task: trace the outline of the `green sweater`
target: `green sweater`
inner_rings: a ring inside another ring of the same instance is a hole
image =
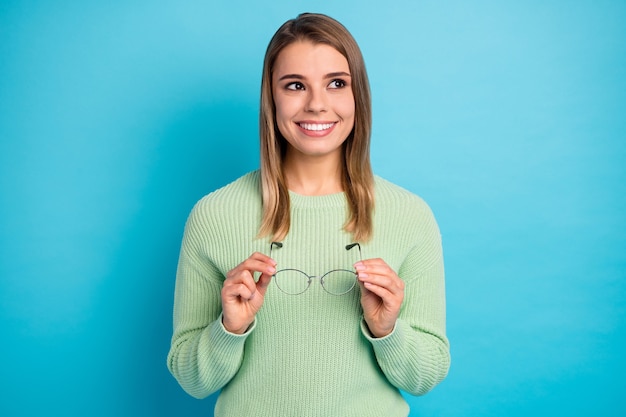
[[[418,395],[426,393],[446,376],[450,364],[449,345],[445,333],[445,298],[443,261],[439,229],[429,208],[419,197],[376,176],[375,183],[374,234],[370,241],[361,245],[363,259],[381,258],[391,266],[405,282],[405,298],[393,333],[383,338],[372,338],[363,320],[358,286],[345,295],[338,296],[327,293],[316,278],[307,291],[299,295],[287,295],[270,282],[263,305],[251,327],[242,335],[227,333],[221,322],[221,289],[226,273],[256,251],[269,254],[270,240],[256,238],[262,213],[259,172],[252,172],[201,199],[192,210],[185,228],[177,274],[174,307],[174,330],[167,366],[183,388],[193,397],[203,398],[221,389],[214,416],[324,416],[394,417],[408,415],[409,409],[399,390]],[[343,230],[348,208],[343,193],[320,196],[306,196],[290,193],[292,215],[290,232],[271,256],[278,262],[277,269],[296,268],[316,277],[337,268],[350,269],[359,258],[358,250],[345,251],[345,246],[352,242],[351,235]]]

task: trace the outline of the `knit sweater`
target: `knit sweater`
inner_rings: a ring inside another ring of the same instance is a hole
[[[345,295],[332,295],[324,290],[319,279],[314,279],[307,291],[298,295],[285,294],[271,281],[263,305],[249,329],[242,335],[230,334],[221,323],[221,290],[226,274],[255,251],[270,254],[270,239],[256,239],[262,213],[259,172],[255,171],[206,196],[195,205],[186,223],[177,273],[174,306],[174,328],[167,366],[186,392],[197,398],[203,398],[221,389],[215,408],[215,416],[342,416],[407,416],[409,409],[399,390],[416,395],[425,394],[446,376],[450,364],[449,345],[445,333],[445,302],[443,262],[440,233],[430,209],[422,199],[379,177],[375,177],[375,201],[373,239],[361,244],[363,259],[382,258],[405,282],[405,297],[393,332],[382,338],[372,338],[363,319],[359,285]],[[271,252],[278,269],[295,268],[317,277],[334,269],[351,269],[359,259],[358,249],[346,250],[353,237],[343,230],[348,210],[344,193],[319,196],[305,196],[290,192],[291,226],[281,248]]]

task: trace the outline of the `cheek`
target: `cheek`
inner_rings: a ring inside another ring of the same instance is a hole
[[[279,124],[287,122],[289,118],[293,116],[293,104],[288,100],[284,100],[279,97],[274,100],[275,108],[276,119]]]
[[[342,107],[337,109],[338,112],[342,112],[339,115],[341,116],[343,120],[347,122],[350,126],[350,128],[352,128],[354,124],[355,114],[355,107],[354,102],[346,102]]]
[[[353,118],[355,114],[356,109],[355,108],[355,101],[351,95],[345,97],[337,102],[335,107],[337,112],[345,119]]]
[[[288,106],[286,106],[287,103],[283,100],[278,99],[274,98],[275,112],[275,119],[278,130],[283,137],[286,138],[291,136],[289,131],[291,124],[290,122],[291,118],[289,112]]]

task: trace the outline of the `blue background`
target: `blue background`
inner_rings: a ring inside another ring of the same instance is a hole
[[[437,215],[444,240],[447,272],[448,324],[453,360],[449,377],[426,397],[409,398],[413,416],[626,416],[626,281],[626,1],[318,1],[77,1],[3,0],[0,6],[0,302],[1,336],[0,416],[120,416],[211,415],[214,398],[198,402],[185,394],[166,370],[165,359],[169,346],[175,268],[185,219],[195,200],[258,166],[257,121],[262,58],[269,39],[281,23],[305,10],[327,13],[343,22],[359,42],[367,63],[373,93],[374,123],[372,152],[375,172],[425,197]]]

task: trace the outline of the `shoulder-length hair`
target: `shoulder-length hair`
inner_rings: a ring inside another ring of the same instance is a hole
[[[354,241],[366,241],[371,237],[373,230],[372,214],[374,208],[373,175],[370,161],[371,103],[369,83],[362,54],[354,38],[342,24],[326,15],[303,13],[296,18],[285,22],[272,37],[265,54],[262,77],[260,112],[260,164],[263,205],[263,215],[259,233],[260,237],[269,236],[276,241],[280,241],[288,234],[290,226],[290,202],[288,190],[282,167],[282,163],[286,150],[286,141],[282,136],[276,124],[275,107],[272,91],[272,75],[276,59],[283,48],[297,41],[308,41],[332,46],[346,58],[351,75],[351,86],[355,102],[355,118],[354,127],[343,145],[342,183],[350,211],[343,229],[353,234]]]

